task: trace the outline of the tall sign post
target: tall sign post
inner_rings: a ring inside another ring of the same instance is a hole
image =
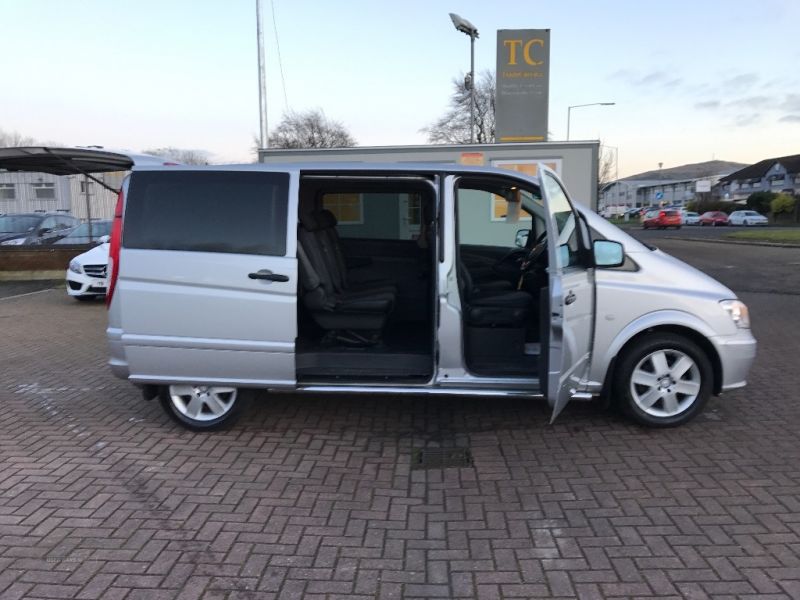
[[[495,138],[497,142],[538,142],[547,141],[549,101],[550,29],[525,29],[521,30],[497,30],[496,106],[496,131]]]

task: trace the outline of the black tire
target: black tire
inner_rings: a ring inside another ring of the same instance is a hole
[[[614,373],[613,396],[619,408],[629,417],[640,425],[656,428],[676,427],[690,421],[700,413],[712,394],[713,370],[708,356],[695,342],[681,335],[664,332],[656,332],[641,337],[628,347],[621,356]],[[699,379],[699,390],[694,400],[678,413],[670,416],[656,416],[645,411],[637,403],[633,396],[633,388],[632,379],[635,368],[646,357],[659,350],[680,352],[692,359],[697,368]]]
[[[167,414],[176,422],[187,429],[194,431],[212,431],[226,428],[234,424],[239,417],[247,400],[247,396],[242,389],[236,389],[235,396],[231,407],[224,414],[217,418],[202,420],[194,419],[182,414],[170,396],[170,386],[161,386],[159,393],[159,399],[162,407]]]
[[[675,230],[680,230],[682,226],[680,225],[679,225],[675,227],[677,229]]]
[[[712,227],[716,227],[717,225],[717,221],[712,221],[711,225]]]
[[[745,219],[743,222],[743,225],[746,227],[750,226],[749,225],[749,221]]]

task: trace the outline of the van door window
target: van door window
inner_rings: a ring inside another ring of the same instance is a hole
[[[561,268],[580,266],[582,262],[582,248],[576,224],[576,216],[562,187],[552,176],[546,175],[544,179],[550,210],[554,215],[558,232],[558,238],[556,242],[558,246],[557,259]]]
[[[131,180],[125,216],[123,246],[129,248],[284,256],[286,249],[289,174],[283,173],[238,172],[145,171],[134,174]]]

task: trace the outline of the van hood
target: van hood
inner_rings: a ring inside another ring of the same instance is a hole
[[[647,274],[649,278],[655,277],[674,288],[678,288],[698,293],[721,300],[730,299],[736,299],[737,295],[729,288],[707,274],[659,249],[647,250],[647,254],[642,253],[631,256],[642,266],[647,269]]]
[[[75,259],[80,265],[97,264],[107,264],[108,262],[110,243],[103,243],[75,257]]]

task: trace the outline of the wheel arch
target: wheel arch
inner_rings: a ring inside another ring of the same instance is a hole
[[[618,357],[639,340],[645,336],[660,332],[671,333],[685,337],[699,346],[707,356],[712,367],[713,376],[712,389],[714,395],[720,395],[722,386],[723,376],[721,359],[715,347],[709,339],[709,335],[700,331],[701,327],[696,327],[686,324],[664,322],[643,326],[630,333],[627,327],[617,338],[609,349],[613,353],[609,358],[601,393],[601,397],[609,398],[613,388],[614,376],[618,362]]]

